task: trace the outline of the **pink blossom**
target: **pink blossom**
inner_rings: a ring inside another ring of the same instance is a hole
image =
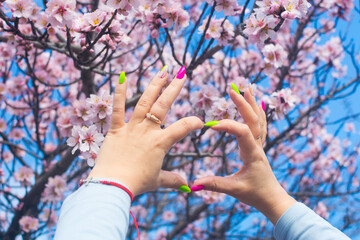
[[[89,167],[94,167],[96,162],[97,154],[98,153],[92,152],[82,152],[79,156],[80,159],[86,160]]]
[[[174,24],[174,29],[177,30],[181,27],[185,28],[186,27],[189,25],[189,21],[190,19],[189,15],[187,11],[183,9],[182,5],[177,3],[174,3],[170,8],[166,9],[165,8],[165,13],[162,14],[163,17],[167,19],[167,20],[166,24],[167,28],[171,28]]]
[[[13,128],[10,132],[8,136],[9,136],[9,138],[15,141],[17,141],[21,140],[25,137],[25,133],[24,130],[23,130],[19,128]]]
[[[344,51],[342,45],[341,39],[338,37],[333,37],[323,45],[318,47],[317,54],[319,58],[325,62],[333,62],[337,59],[342,59],[344,56]]]
[[[175,213],[172,211],[164,211],[162,215],[162,219],[165,221],[173,221],[175,218]]]
[[[89,98],[85,101],[90,105],[90,114],[94,117],[98,116],[97,117],[103,120],[106,116],[110,116],[112,112],[112,106],[113,100],[108,91],[102,90],[104,91],[100,91],[98,95],[91,94]]]
[[[14,158],[13,154],[9,151],[3,151],[3,153],[2,157],[4,162],[7,163],[8,163],[14,159]]]
[[[89,121],[89,120],[94,117],[91,110],[91,104],[88,103],[86,99],[80,98],[79,100],[75,100],[73,104],[73,109],[72,113],[73,113],[70,118],[72,124],[77,124],[79,125],[86,124],[91,121]]]
[[[273,30],[276,26],[278,22],[278,19],[272,15],[266,15],[263,13],[258,11],[258,12],[251,14],[250,17],[245,20],[246,26],[244,33],[248,35],[249,36],[249,40],[250,42],[259,44],[261,46],[263,45],[264,41],[268,38],[276,39],[276,34],[274,30]]]
[[[223,11],[225,16],[231,16],[237,14],[241,9],[238,5],[237,1],[235,0],[217,0],[215,10],[218,12]]]
[[[193,106],[199,109],[205,110],[205,111],[210,108],[215,100],[220,94],[218,90],[218,89],[211,85],[206,85],[202,86],[201,90],[193,92],[190,96],[190,101],[195,105]]]
[[[140,205],[134,205],[136,206],[131,206],[131,209],[130,209],[134,215],[135,216],[139,218],[145,218],[148,213],[148,209],[147,209],[144,207]]]
[[[229,99],[230,100],[226,100],[223,98],[219,98],[215,101],[214,101],[213,105],[211,108],[207,113],[206,121],[216,120],[225,119],[234,119],[237,112],[236,107],[233,102]]]
[[[74,126],[71,131],[71,137],[68,138],[67,141],[66,140],[68,146],[73,147],[72,154],[74,154],[77,149],[79,149],[81,142],[80,137],[80,133],[82,130],[83,129],[79,126]]]
[[[88,151],[98,153],[99,149],[99,144],[100,146],[103,140],[104,140],[104,136],[100,133],[97,131],[97,127],[94,125],[89,126],[91,127],[87,127],[83,126],[79,132],[81,142],[80,147],[79,146],[80,151],[84,152]]]
[[[39,214],[39,218],[42,222],[46,222],[48,227],[55,226],[57,222],[58,218],[53,210],[47,208],[46,210],[45,208],[41,214]]]
[[[7,125],[6,121],[2,118],[0,118],[0,132],[5,132],[7,128]]]
[[[267,44],[262,50],[263,53],[265,57],[265,62],[270,63],[276,68],[278,68],[282,66],[285,62],[287,58],[287,53],[283,48],[281,45],[277,44],[275,45],[271,44]]]
[[[13,17],[15,17],[22,18],[20,17],[29,18],[33,13],[33,9],[37,9],[35,3],[31,1],[25,0],[6,0],[6,7],[10,8]]]
[[[21,182],[22,185],[25,186],[30,186],[31,184],[32,179],[35,177],[33,170],[31,168],[24,166],[22,167],[20,167],[17,172],[14,173],[14,176],[15,180]]]
[[[275,110],[275,117],[276,119],[285,117],[284,116],[284,115],[294,108],[296,103],[298,103],[299,99],[296,95],[295,96],[290,88],[285,88],[287,89],[282,89],[279,91],[275,92],[271,95],[270,99],[266,99],[266,101],[269,105],[270,108]]]
[[[325,204],[321,201],[319,201],[317,205],[314,209],[315,212],[320,216],[326,219],[329,218],[329,213],[327,208]]]
[[[108,0],[107,3],[108,6],[115,9],[119,9],[129,11],[131,8],[131,6],[136,6],[138,5],[137,1],[133,0]]]
[[[58,26],[62,27],[66,25],[69,27],[72,27],[72,21],[75,19],[76,15],[75,11],[76,9],[76,1],[70,0],[50,0],[46,5],[45,14],[49,17],[48,20],[53,26]]]
[[[72,135],[71,134],[73,126],[70,119],[72,107],[70,106],[65,106],[67,107],[59,108],[57,112],[58,117],[59,116],[56,123],[57,127],[61,130],[60,133],[63,137],[67,137]]]
[[[351,132],[355,133],[356,132],[354,123],[350,122],[352,123],[346,123],[345,126],[345,131],[347,132]]]
[[[65,179],[64,176],[58,176],[60,175],[54,177],[50,177],[48,181],[48,182],[45,187],[44,191],[42,195],[42,201],[45,202],[49,201],[47,202],[57,203],[58,201],[62,201],[64,197],[64,193],[67,189],[67,184]]]
[[[93,27],[99,26],[100,25],[104,22],[106,15],[106,13],[101,10],[97,9],[95,12],[87,13],[83,16],[83,19],[89,24]]]
[[[39,220],[36,218],[35,218],[28,216],[23,216],[19,221],[20,227],[23,231],[27,233],[31,231],[35,231],[38,230],[39,226]]]
[[[258,11],[264,12],[266,14],[273,14],[274,12],[279,10],[282,5],[282,0],[265,0],[261,1],[255,1],[255,4],[261,9]]]
[[[221,19],[220,21],[212,18],[210,21],[210,23],[205,36],[206,39],[214,38],[215,39],[219,38],[221,35],[222,28],[221,25]],[[203,20],[202,24],[199,28],[199,32],[201,33],[204,31],[208,21],[208,18],[207,18]]]

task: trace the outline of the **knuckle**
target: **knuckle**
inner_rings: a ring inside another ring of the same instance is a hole
[[[190,124],[188,120],[183,120],[182,122],[181,120],[181,125],[183,129],[184,129],[188,132],[190,132],[192,129]]]
[[[216,179],[212,179],[211,182],[210,187],[211,185],[211,191],[218,192],[218,185]]]
[[[143,98],[145,99],[140,99],[137,104],[137,106],[141,108],[145,108],[149,106],[150,104],[150,100],[148,99]]]
[[[156,104],[157,104],[160,109],[168,109],[169,108],[169,104],[164,100],[163,99],[159,99]]]

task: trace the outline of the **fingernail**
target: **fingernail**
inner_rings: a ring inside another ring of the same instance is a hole
[[[188,186],[184,185],[183,185],[179,187],[178,190],[183,192],[186,193],[190,193],[191,191],[191,190]]]
[[[120,84],[124,83],[125,79],[125,73],[126,72],[122,71],[119,77],[119,84]]]
[[[262,108],[265,112],[265,104],[263,100],[262,103]]]
[[[210,121],[204,124],[204,125],[208,127],[210,127],[218,124],[220,122],[218,121]]]
[[[176,78],[181,79],[184,77],[186,72],[186,68],[182,66],[178,72]]]
[[[166,66],[168,65],[164,65],[162,69],[161,70],[160,74],[160,78],[163,78],[167,72],[168,67]]]
[[[240,94],[240,92],[236,85],[235,84],[231,82],[231,86],[234,91],[238,94]]]
[[[252,87],[250,86],[249,85],[249,90],[252,96],[254,96],[254,91]]]
[[[199,191],[204,189],[204,186],[202,185],[197,185],[192,187],[189,189],[193,192]]]

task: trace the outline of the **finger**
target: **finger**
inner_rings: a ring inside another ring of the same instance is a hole
[[[248,125],[254,138],[260,139],[261,137],[261,131],[259,119],[257,112],[258,107],[257,106],[255,100],[248,90],[248,88],[245,92],[245,96],[248,100],[248,101],[242,96],[241,95],[236,93],[234,90],[230,90],[230,96],[234,103],[237,107],[246,124]],[[255,111],[251,104],[254,104],[255,102]]]
[[[146,113],[148,113],[151,107],[158,96],[168,76],[166,67],[165,67],[160,71],[159,71],[150,83],[148,87],[147,87],[137,103],[130,121],[141,122],[145,117]]]
[[[250,88],[246,89],[244,96],[245,100],[249,103],[253,110],[256,114],[257,115],[257,119],[254,119],[253,126],[250,127],[252,131],[253,135],[258,143],[258,144],[262,146],[263,140],[263,123],[260,110],[256,102],[256,101],[253,90],[249,87]]]
[[[163,137],[163,143],[166,148],[166,149],[170,149],[172,145],[179,141],[189,134],[192,131],[203,128],[204,124],[198,117],[192,116],[190,117],[183,118],[172,124],[164,130],[162,135]]]
[[[125,76],[125,72],[121,72],[119,79],[119,83],[116,85],[115,90],[113,102],[113,109],[111,117],[111,121],[110,130],[114,130],[118,128],[121,128],[124,124],[125,126],[125,105],[126,99],[127,81]]]
[[[235,183],[233,179],[233,176],[219,177],[221,176],[207,176],[209,177],[205,177],[195,180],[194,185],[197,186],[204,186],[204,190],[206,190],[223,193],[230,195],[233,195],[236,191],[234,190],[235,186]],[[240,184],[241,186],[241,182],[237,181],[236,184],[237,189],[242,187],[239,187]]]
[[[185,73],[186,69],[182,67],[177,75],[169,85],[163,92],[156,101],[151,108],[150,112],[156,116],[162,121],[165,117],[171,106],[179,94],[187,78],[185,74],[178,74],[184,71]],[[181,77],[180,79],[178,78]]]
[[[158,177],[158,187],[169,188],[177,189],[182,186],[185,185],[187,186],[187,184],[186,180],[182,178],[179,174],[173,172],[162,170],[160,170],[160,173]]]
[[[250,130],[248,125],[237,122],[233,120],[227,119],[220,120],[218,124],[211,127],[213,130],[220,131],[224,131],[235,136],[236,136],[239,145],[242,158],[242,161],[246,164],[250,163],[250,159],[252,159],[251,155],[258,150],[258,146]]]
[[[262,124],[261,122],[262,132],[262,145],[263,145],[266,139],[267,131],[267,126],[266,115],[262,105],[259,105],[259,109],[261,120]]]

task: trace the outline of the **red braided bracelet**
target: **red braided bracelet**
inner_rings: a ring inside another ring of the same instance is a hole
[[[102,180],[93,180],[92,176],[89,180],[80,179],[80,188],[85,182],[85,186],[86,186],[90,183],[100,183],[102,184],[115,186],[121,189],[127,193],[130,197],[131,201],[132,204],[133,200],[133,195],[129,189],[122,185],[118,183],[110,181]],[[133,215],[131,211],[130,212],[130,213],[134,221],[135,226],[137,231],[138,237],[139,240],[140,240],[140,236],[137,222],[134,215]]]

